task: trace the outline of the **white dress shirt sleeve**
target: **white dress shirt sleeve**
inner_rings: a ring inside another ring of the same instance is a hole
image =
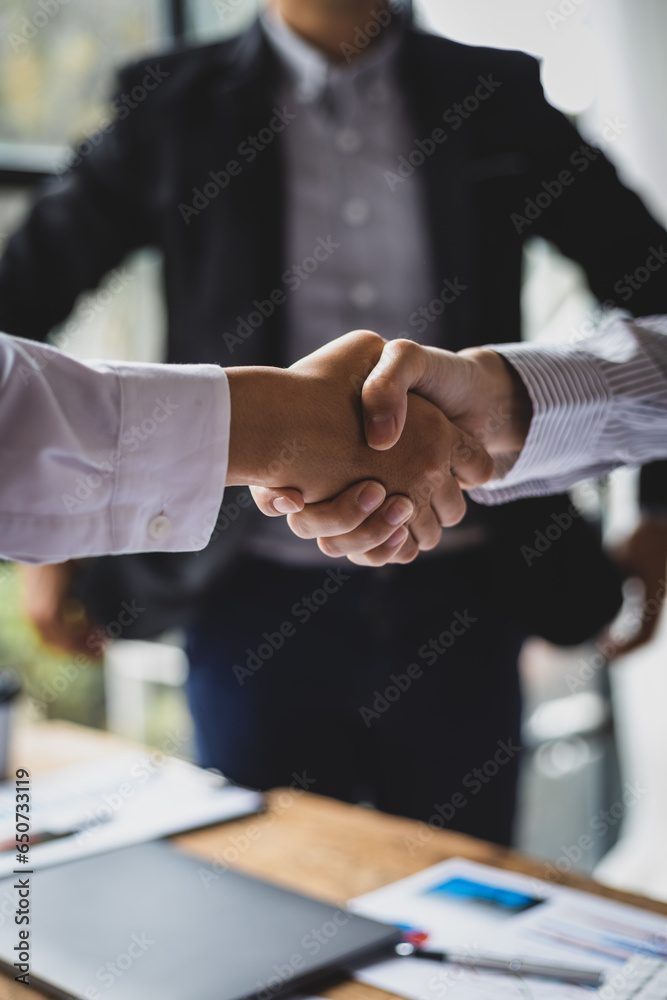
[[[215,524],[223,494],[227,468],[230,414],[229,387],[224,369],[211,365],[153,365],[116,362],[81,363],[50,347],[0,334],[0,554],[5,558],[28,563],[57,562],[73,557],[151,551],[183,551],[204,548]]]
[[[667,316],[634,320],[615,318],[589,338],[570,346],[541,346],[524,344],[492,346],[517,370],[528,390],[533,404],[533,416],[525,445],[514,467],[505,475],[470,493],[472,498],[488,505],[561,491],[584,478],[599,476],[620,465],[637,464],[667,456]]]

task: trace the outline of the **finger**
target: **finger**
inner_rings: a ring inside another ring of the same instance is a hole
[[[416,516],[411,520],[409,525],[410,533],[417,545],[419,550],[430,550],[438,544],[442,535],[442,528],[439,515],[431,505],[426,505],[420,508]]]
[[[418,511],[433,511],[440,527],[449,527],[459,523],[465,514],[466,510],[466,503],[459,482],[446,463],[439,468],[427,471],[422,477],[415,480],[411,483],[411,494],[419,498],[421,503]]]
[[[414,507],[408,498],[400,496],[388,498],[379,509],[355,528],[347,532],[326,536],[318,536],[318,546],[324,554],[333,557],[348,556],[352,554],[360,554],[384,544],[396,533],[398,526],[407,522],[414,512]]]
[[[494,475],[494,461],[480,442],[467,433],[457,430],[457,438],[452,449],[450,460],[451,471],[464,489],[470,489],[484,484]]]
[[[451,527],[459,523],[466,513],[466,502],[457,479],[452,476],[448,476],[431,497],[431,507],[434,511],[441,527]]]
[[[420,549],[419,544],[410,530],[403,544],[397,547],[389,559],[389,563],[407,564],[413,561],[419,555]]]
[[[407,340],[394,340],[385,345],[379,361],[366,380],[362,390],[362,400],[366,438],[369,445],[378,450],[385,450],[393,446],[402,434],[407,412],[407,392],[419,386],[426,373],[427,356],[419,345]]]
[[[403,525],[394,532],[386,542],[367,551],[348,555],[348,559],[357,565],[369,567],[380,567],[390,563],[406,563],[417,557],[419,549],[407,526]]]
[[[344,536],[360,526],[385,500],[386,492],[382,484],[372,481],[364,481],[349,488],[331,500],[318,503],[307,504],[302,512],[288,516],[288,524],[292,531],[302,538],[309,538]]]
[[[298,490],[291,488],[277,489],[250,486],[250,490],[256,505],[262,513],[269,517],[273,517],[300,512],[304,508],[305,504],[302,494]]]

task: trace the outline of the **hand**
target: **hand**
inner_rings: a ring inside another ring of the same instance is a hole
[[[76,563],[67,562],[58,564],[20,567],[22,598],[22,607],[25,615],[35,627],[40,639],[45,645],[66,653],[84,653],[89,659],[96,659],[100,643],[88,645],[86,641],[92,634],[93,628],[81,603],[71,597],[71,583]]]
[[[467,349],[456,354],[436,348],[421,346],[408,340],[394,340],[385,345],[381,359],[367,379],[362,391],[366,437],[371,447],[381,450],[392,447],[403,432],[409,392],[415,392],[434,403],[449,419],[483,445],[504,472],[516,459],[525,442],[532,416],[532,405],[526,389],[517,373],[495,351],[477,348]]]
[[[380,451],[394,446],[403,430],[410,392],[418,392],[439,407],[450,419],[483,445],[494,460],[494,473],[499,476],[514,464],[527,435],[532,415],[531,401],[521,379],[496,351],[472,349],[455,354],[434,348],[422,347],[410,341],[392,341],[385,345],[381,359],[366,381],[362,391],[366,436],[370,445]],[[392,550],[389,542],[396,544],[396,535],[388,541],[386,527],[380,511],[357,528],[363,518],[354,504],[354,497],[343,494],[325,512],[313,504],[305,508],[298,493],[290,493],[281,498],[278,491],[255,491],[256,502],[266,514],[291,512],[289,522],[292,529],[306,537],[318,534],[320,548],[333,555],[349,555],[354,561],[372,565],[408,561],[416,555],[410,538],[408,546]],[[321,538],[335,533],[336,537]]]
[[[491,472],[491,462],[483,447],[452,425],[435,407],[412,393],[408,403],[405,430],[398,445],[383,453],[374,453],[364,442],[359,401],[360,387],[380,355],[384,342],[375,333],[363,332],[343,336],[285,371],[256,368],[229,370],[232,416],[228,485],[243,484],[271,486],[290,477],[289,488],[299,490],[307,503],[335,497],[346,485],[371,477],[378,480],[389,494],[402,492],[416,508],[409,527],[415,549],[435,546],[440,536],[440,526],[459,522],[466,508],[460,488],[485,483]]]
[[[665,598],[667,559],[667,522],[646,518],[638,526],[627,539],[612,551],[612,555],[628,576],[639,579],[644,587],[643,603],[640,623],[636,632],[628,638],[610,643],[615,649],[614,658],[625,655],[648,643],[656,633],[662,611]]]
[[[414,506],[408,498],[398,495],[387,496],[384,488],[379,482],[363,481],[349,488],[330,501],[306,505],[298,491],[250,487],[258,508],[267,516],[278,516],[286,512],[288,523],[296,535],[302,538],[317,538],[321,551],[330,556],[347,556],[351,561],[361,565],[380,565],[410,562],[418,553],[418,547],[406,523],[414,515]]]

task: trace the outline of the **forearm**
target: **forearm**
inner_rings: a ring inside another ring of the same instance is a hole
[[[622,464],[636,464],[667,455],[667,321],[663,318],[635,322],[617,319],[593,336],[576,345],[561,347],[526,345],[510,345],[493,348],[515,368],[530,396],[533,413],[525,443],[516,462],[508,473],[470,495],[484,503],[498,503],[524,496],[541,495],[562,490],[583,478],[600,475]]]

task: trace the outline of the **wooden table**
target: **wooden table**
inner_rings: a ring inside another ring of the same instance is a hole
[[[340,803],[306,792],[295,783],[295,787],[275,790],[268,795],[268,810],[262,815],[220,825],[174,838],[178,844],[211,863],[212,874],[228,862],[241,870],[338,904],[453,856],[457,856],[544,878],[544,864],[520,854],[459,834],[434,830],[423,824]],[[130,746],[125,740],[67,723],[48,722],[18,732],[14,748],[14,766],[27,767],[33,774],[85,759],[90,760]],[[667,916],[667,904],[607,888],[584,876],[564,876],[561,883],[635,905]],[[332,1000],[378,1000],[389,995],[366,985],[348,982],[322,994]],[[35,1000],[43,994],[16,983],[0,974],[0,999],[5,1000]]]

